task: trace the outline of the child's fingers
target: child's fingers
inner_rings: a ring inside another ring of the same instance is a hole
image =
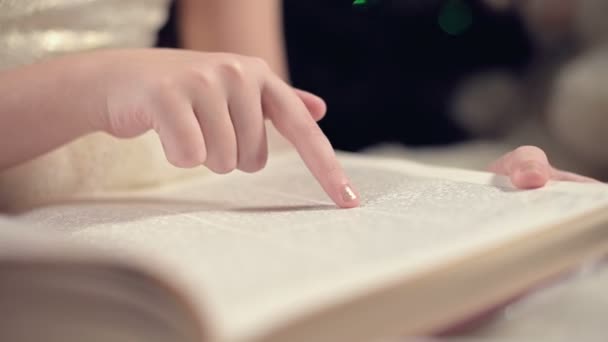
[[[264,112],[270,119],[279,132],[292,143],[311,172],[321,185],[325,191],[338,206],[345,208],[359,206],[359,198],[349,181],[337,159],[330,142],[313,119],[300,98],[296,94],[292,88],[277,78],[271,76],[267,81],[263,90],[263,104]]]
[[[211,87],[207,87],[204,89],[199,89],[200,94],[204,94],[204,96],[198,96],[194,97],[194,111],[199,124],[202,130],[207,152],[207,157],[204,164],[211,170],[216,173],[224,174],[233,171],[237,166],[237,142],[234,127],[230,116],[228,107],[225,96],[217,88]]]
[[[531,189],[543,187],[550,179],[550,166],[537,161],[532,161],[523,163],[514,170],[509,175],[512,182],[517,188],[524,189]]]
[[[310,114],[315,121],[320,121],[325,115],[327,111],[327,105],[323,99],[309,92],[302,90],[298,89],[294,89],[296,93],[300,98],[310,113]]]
[[[517,188],[526,189],[538,188],[544,186],[549,180],[551,176],[551,172],[552,168],[545,153],[537,147],[531,146],[522,146],[509,153],[500,159],[490,168],[493,172],[509,176],[512,182]]]
[[[589,183],[599,183],[599,181],[595,179],[573,173],[560,170],[556,169],[553,169],[551,178],[555,180],[564,181],[576,182]]]
[[[542,187],[550,180],[578,182],[600,182],[594,179],[569,172],[556,169],[551,166],[545,153],[537,147],[531,146],[522,146],[504,156],[497,161],[490,167],[490,171],[495,173],[509,176],[512,182],[517,188],[524,189],[530,189]]]
[[[207,151],[201,130],[190,105],[188,101],[180,99],[176,96],[168,95],[162,99],[159,99],[159,103],[156,109],[156,114],[153,118],[153,125],[161,141],[166,156],[168,161],[175,166],[185,168],[190,168],[202,165],[205,161],[207,156]]]
[[[253,81],[245,81],[241,82],[235,82],[232,87],[229,98],[229,106],[230,114],[236,135],[237,145],[238,145],[237,164],[238,169],[247,172],[255,172],[260,170],[265,166],[268,156],[268,151],[267,140],[261,102],[261,93],[258,84]]]

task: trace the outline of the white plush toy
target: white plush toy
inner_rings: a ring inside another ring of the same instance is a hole
[[[523,80],[503,70],[495,70],[471,77],[458,91],[453,102],[453,111],[457,120],[474,134],[484,138],[500,138],[515,146],[525,144],[535,144],[545,149],[556,166],[604,179],[608,178],[608,70],[608,9],[608,0],[530,0],[526,1],[498,0],[485,0],[498,11],[515,7],[521,14],[535,45],[535,58]]]
[[[555,136],[582,159],[594,167],[598,177],[606,178],[608,169],[608,21],[606,17],[608,13],[608,0],[579,0],[580,4],[575,19],[575,28],[580,40],[579,55],[562,68],[555,83],[554,92],[548,107],[548,117],[549,127]]]

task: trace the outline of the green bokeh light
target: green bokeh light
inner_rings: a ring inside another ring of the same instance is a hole
[[[367,4],[367,0],[354,0],[353,5],[365,5]]]
[[[443,31],[451,35],[459,35],[467,31],[472,26],[473,20],[473,15],[470,7],[464,0],[447,0],[443,6],[439,15],[438,22],[439,25]]]

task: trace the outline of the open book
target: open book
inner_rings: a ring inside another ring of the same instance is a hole
[[[15,219],[26,228],[9,228],[0,250],[0,341],[34,340],[57,341],[212,341],[376,341],[385,337],[432,335],[474,317],[591,258],[598,258],[608,253],[608,186],[594,184],[554,183],[535,191],[515,191],[506,179],[486,173],[426,166],[409,162],[341,154],[340,159],[362,195],[362,207],[348,210],[336,209],[294,154],[274,159],[263,172],[252,175],[237,173],[225,176],[212,176],[145,192],[109,195],[46,206],[20,215]],[[55,243],[40,242],[50,236]],[[34,240],[18,237],[35,235]]]

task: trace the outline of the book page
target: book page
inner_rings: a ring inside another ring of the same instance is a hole
[[[326,304],[398,277],[408,276],[484,247],[490,247],[608,204],[608,189],[605,185],[551,184],[546,189],[531,191],[515,191],[506,179],[484,173],[426,167],[415,163],[341,155],[341,159],[351,178],[362,194],[362,207],[348,210],[336,209],[296,156],[273,160],[264,172],[253,175],[237,173],[205,179],[152,192],[120,198],[100,198],[39,209],[25,215],[21,219],[36,223],[41,229],[58,231],[73,240],[103,248],[119,254],[134,254],[170,269],[174,277],[185,284],[199,301],[215,315],[219,329],[229,338],[237,339],[281,323],[307,307]]]
[[[155,273],[153,268],[88,248],[70,243],[53,234],[34,234],[35,229],[0,215],[0,322],[0,341],[30,341],[63,342],[98,341],[129,342],[137,341],[162,342],[199,341],[207,336],[201,336],[198,322],[175,295]]]

